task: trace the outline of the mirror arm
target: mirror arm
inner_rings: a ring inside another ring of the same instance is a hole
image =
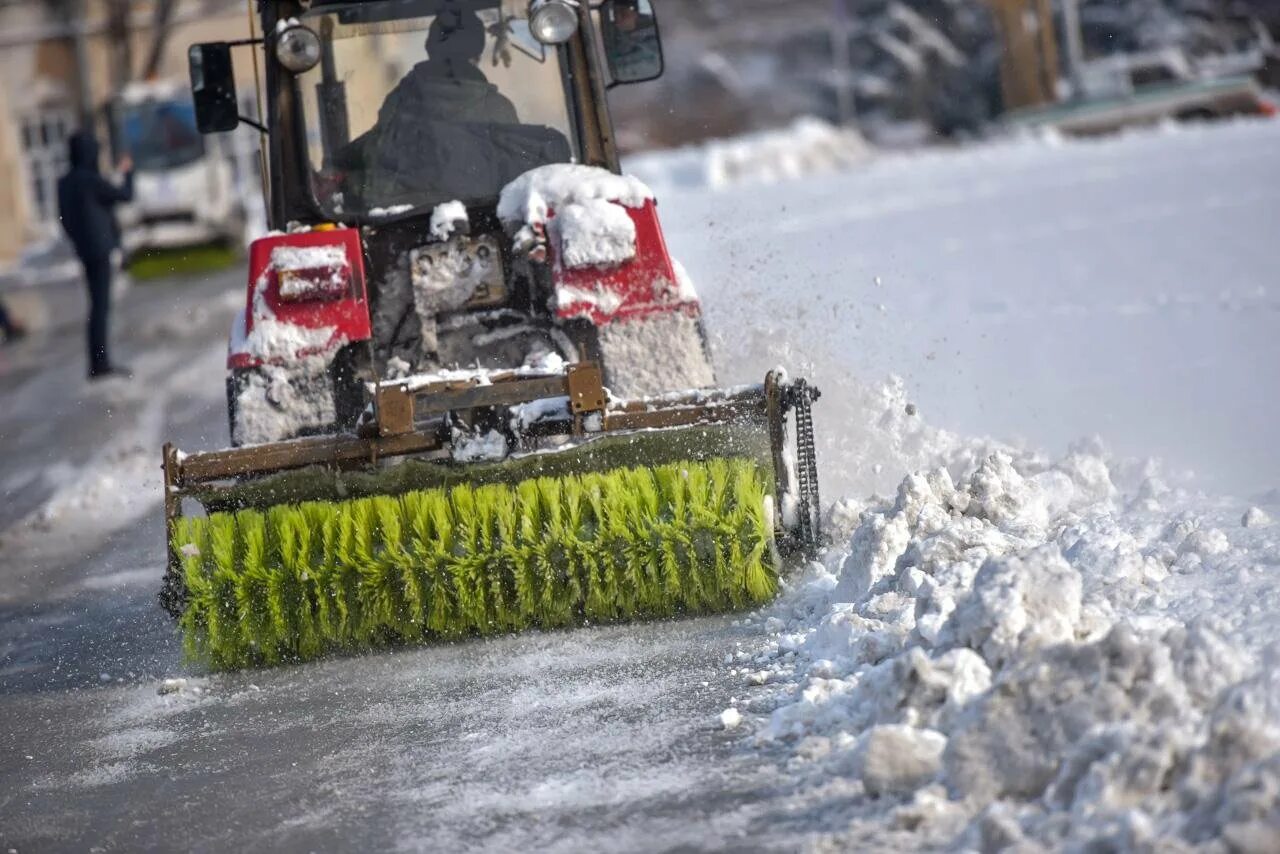
[[[255,129],[265,136],[269,134],[268,128],[256,120],[245,116],[238,116],[238,120],[243,124],[245,124]]]

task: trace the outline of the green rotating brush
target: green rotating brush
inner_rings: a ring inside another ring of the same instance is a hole
[[[740,609],[769,601],[777,590],[767,476],[752,459],[734,458],[527,480],[514,485],[463,486],[339,502],[319,502],[176,519],[171,535],[180,554],[187,597],[181,620],[187,657],[219,670],[312,659],[327,653],[513,631]]]

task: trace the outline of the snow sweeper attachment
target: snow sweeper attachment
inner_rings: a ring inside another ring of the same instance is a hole
[[[819,541],[817,480],[810,409],[818,390],[771,372],[761,385],[684,392],[633,400],[613,399],[603,386],[600,367],[587,362],[552,371],[451,372],[376,383],[371,407],[354,434],[322,436],[188,455],[166,445],[163,457],[170,562],[160,600],[181,625],[188,657],[218,669],[311,659],[326,653],[520,630],[725,611],[755,606],[773,598],[785,559],[812,553]],[[200,503],[207,515],[183,516],[184,498]]]

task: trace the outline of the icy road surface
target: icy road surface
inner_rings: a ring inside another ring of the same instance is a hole
[[[1228,753],[1242,717],[1210,695],[1219,683],[1275,666],[1257,652],[1276,638],[1277,528],[1239,528],[1240,513],[1280,485],[1274,436],[1280,373],[1273,237],[1280,210],[1280,123],[1232,126],[1065,146],[1025,143],[880,160],[849,174],[698,196],[665,193],[662,212],[671,242],[702,287],[725,380],[756,379],[777,361],[811,367],[826,393],[818,409],[827,497],[848,496],[831,555],[773,610],[736,624],[731,618],[524,635],[211,678],[183,667],[174,631],[153,598],[163,570],[157,458],[164,438],[195,449],[225,442],[221,340],[243,287],[240,274],[136,288],[119,309],[122,349],[140,375],[133,383],[85,386],[78,339],[26,342],[0,364],[0,845],[21,850],[460,850],[838,849],[859,844],[909,850],[958,838],[972,820],[981,840],[1054,839],[1061,827],[1032,809],[1021,826],[1011,816],[1068,752],[1079,774],[1054,783],[1053,798],[1104,824],[1112,792],[1131,793],[1162,833],[1186,830],[1141,788],[1144,767],[1221,769],[1218,755],[1197,741],[1212,711]],[[1005,694],[1044,704],[1039,642],[1056,642],[1065,689],[1107,705],[1073,710],[1072,722],[1129,721],[1077,746],[1075,730],[999,705]],[[1196,831],[1267,843],[1267,825],[1249,823],[1272,778],[1259,771],[1215,812],[1213,776],[1180,778],[1178,797],[1208,799]],[[1063,734],[1023,767],[1003,768],[1002,737]],[[891,496],[908,472],[942,458],[965,477],[909,480],[897,502],[862,502],[872,489]],[[1173,472],[1105,456],[1092,444],[1061,458],[1066,442],[1096,432],[1121,458],[1165,455]],[[987,434],[1050,450],[1052,456],[985,457]],[[953,765],[967,773],[977,800],[961,806],[935,781]],[[1099,654],[1125,685],[1157,685],[1142,702],[1122,690],[1096,691]],[[1241,693],[1244,721],[1265,725],[1270,709]],[[1179,623],[1218,613],[1233,619],[1178,635]],[[910,547],[932,580],[894,566]],[[1108,628],[1127,614],[1156,639]],[[1009,805],[977,821],[985,796]],[[1132,817],[1114,832],[1140,836],[1146,826]],[[742,723],[726,732],[721,713],[736,706]],[[904,375],[905,387],[878,387],[888,372]],[[1272,732],[1242,742],[1263,751]],[[1180,487],[1212,485],[1223,499]],[[1088,757],[1121,757],[1101,770]],[[965,749],[944,762],[942,743]],[[993,678],[1014,688],[987,693]]]

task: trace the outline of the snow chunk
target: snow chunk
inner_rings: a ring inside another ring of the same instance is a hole
[[[300,246],[281,245],[273,248],[270,257],[270,264],[277,272],[296,271],[323,268],[348,268],[349,264],[345,247],[340,245]]]
[[[454,429],[453,433],[452,458],[458,462],[499,461],[505,459],[509,451],[506,437],[495,429],[479,435]]]
[[[1073,640],[1081,612],[1082,578],[1063,558],[1055,547],[1045,546],[1027,554],[987,559],[975,578],[972,592],[954,611],[944,631],[947,637],[978,652],[992,665],[999,666],[1018,650]]]
[[[860,752],[860,775],[868,793],[873,795],[910,792],[932,780],[940,771],[947,738],[939,732],[894,724],[875,726],[863,737]]]
[[[561,211],[569,205],[586,203],[595,200],[614,202],[629,207],[640,207],[653,198],[653,192],[643,183],[634,177],[617,175],[602,168],[577,164],[552,164],[539,167],[527,172],[505,187],[500,196],[497,212],[503,222],[519,225],[546,223],[549,210]]]
[[[430,219],[429,228],[431,236],[436,240],[442,242],[447,240],[455,233],[467,233],[469,229],[469,220],[466,208],[462,202],[455,200],[436,205],[433,210]]]
[[[1174,675],[1167,648],[1121,626],[1093,644],[1055,646],[1018,664],[1001,677],[997,688],[978,701],[952,733],[945,758],[949,785],[960,794],[985,800],[997,797],[1035,798],[1044,793],[1057,775],[1062,757],[1097,725],[1123,722],[1158,725],[1178,714],[1184,693]]]
[[[167,678],[163,679],[157,689],[157,694],[162,695],[181,693],[188,688],[188,679],[179,677],[177,678]]]
[[[386,218],[400,215],[411,212],[415,206],[411,204],[403,204],[383,208],[379,207],[372,208],[369,212],[370,218]]]
[[[577,203],[572,203],[557,211],[553,223],[559,238],[561,263],[568,269],[615,266],[632,260],[636,253],[636,231],[634,223],[624,207],[607,200],[592,199]]]
[[[511,430],[518,435],[526,434],[533,425],[550,420],[567,420],[572,416],[569,397],[560,396],[541,399],[520,404],[511,408]]]
[[[719,719],[723,729],[728,730],[737,728],[742,722],[742,716],[738,709],[730,707],[721,712]]]
[[[611,315],[622,306],[622,297],[615,291],[605,288],[584,289],[565,285],[557,285],[556,290],[556,302],[557,308],[562,310],[575,306],[587,305],[593,307],[606,315]]]
[[[1252,506],[1242,515],[1241,524],[1243,528],[1262,528],[1269,527],[1272,523],[1272,519],[1267,513],[1257,506]]]

